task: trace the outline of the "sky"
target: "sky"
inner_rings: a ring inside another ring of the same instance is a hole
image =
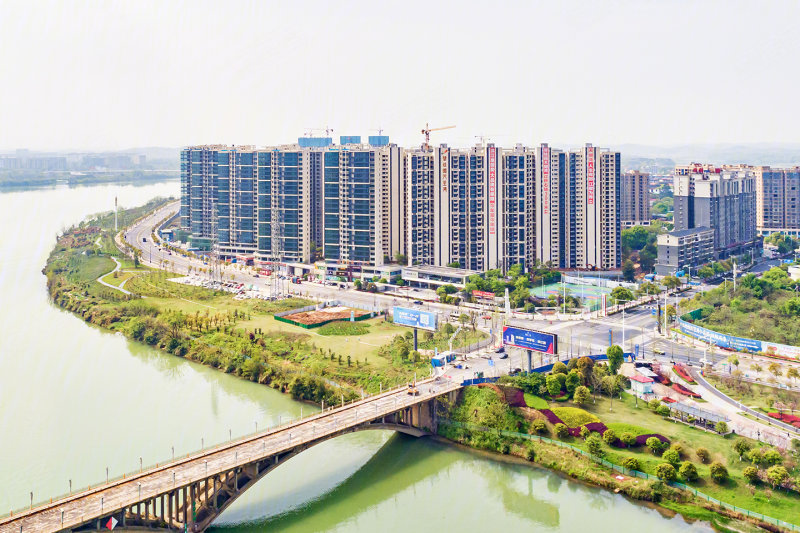
[[[502,145],[588,142],[609,147],[624,143],[663,145],[694,143],[798,143],[800,32],[796,31],[800,1],[669,0],[607,1],[362,2],[130,1],[0,1],[0,150],[27,148],[36,150],[105,149],[214,143],[263,145],[289,143],[315,128],[314,134],[375,136],[378,129],[403,146],[420,144],[423,125],[457,127],[431,134],[432,142],[471,146],[479,135]]]

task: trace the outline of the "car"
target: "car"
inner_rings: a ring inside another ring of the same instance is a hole
[[[481,317],[482,319],[486,320],[490,320],[491,318],[491,316],[489,315],[485,315]]]
[[[660,355],[665,355],[665,351],[661,348],[657,347],[653,349],[653,351],[654,353]]]
[[[499,359],[504,359],[508,358],[508,354],[506,353],[502,353],[501,355],[500,353]]]
[[[418,300],[414,300],[412,303],[416,305],[422,305],[423,303],[422,301]]]
[[[258,274],[254,274],[255,279],[256,278],[260,278],[260,275]]]
[[[496,349],[495,348],[495,353],[504,353],[505,351],[505,347],[503,346],[501,346]]]

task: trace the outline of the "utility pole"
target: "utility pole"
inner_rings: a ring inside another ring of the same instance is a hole
[[[733,262],[733,290],[735,294],[736,288],[736,265],[737,267],[735,260]]]

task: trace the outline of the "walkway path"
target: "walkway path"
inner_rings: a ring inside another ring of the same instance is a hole
[[[103,285],[112,289],[117,290],[125,294],[129,295],[132,294],[121,286],[118,287],[104,281],[103,278],[108,275],[120,270],[121,264],[114,256],[110,256],[116,265],[114,269],[110,272],[104,274],[97,279],[97,282]]]

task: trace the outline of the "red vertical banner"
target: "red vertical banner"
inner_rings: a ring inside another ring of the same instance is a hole
[[[490,146],[488,154],[488,174],[489,178],[488,189],[489,197],[488,199],[489,235],[495,235],[496,231],[496,223],[495,219],[496,213],[496,192],[497,170],[497,148]]]
[[[441,180],[442,192],[446,193],[448,189],[449,179],[449,149],[444,147],[441,151]]]
[[[595,195],[595,147],[590,147],[587,152],[587,205],[594,205]]]
[[[550,209],[550,148],[544,145],[541,150],[542,155],[542,159],[541,163],[542,167],[542,209],[543,215],[549,215]]]

